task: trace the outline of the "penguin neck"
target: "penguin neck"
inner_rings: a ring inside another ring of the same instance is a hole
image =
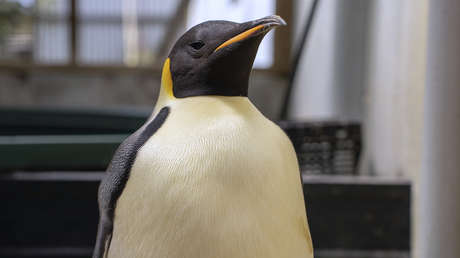
[[[191,103],[195,106],[198,104],[202,104],[201,107],[207,103],[213,106],[217,103],[227,106],[244,106],[248,105],[253,107],[247,96],[229,96],[221,95],[205,94],[183,98],[176,98],[173,91],[173,83],[171,74],[170,69],[170,60],[171,59],[167,58],[163,65],[161,81],[161,85],[157,101],[151,116],[149,120],[153,119],[163,107],[167,106],[171,106],[180,102]]]
[[[173,85],[172,78],[170,70],[170,60],[168,57],[164,63],[162,71],[161,84],[159,95],[154,110],[154,114],[158,112],[161,108],[168,105],[168,104],[176,99],[173,93]]]

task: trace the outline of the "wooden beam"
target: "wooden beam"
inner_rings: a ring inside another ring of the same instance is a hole
[[[150,75],[157,76],[161,75],[161,69],[154,67],[147,66],[129,67],[121,65],[115,64],[114,65],[108,64],[86,64],[82,65],[78,64],[72,64],[70,63],[61,65],[59,64],[49,64],[14,62],[4,62],[0,61],[0,72],[6,71],[17,72],[45,71],[48,72],[58,72],[87,73],[87,72],[96,74],[101,73],[141,73]]]
[[[171,18],[169,25],[166,30],[164,37],[163,37],[159,48],[155,62],[155,67],[160,67],[163,61],[169,53],[169,48],[173,43],[176,40],[176,36],[180,28],[184,25],[190,0],[181,0],[177,7],[175,14]]]
[[[77,26],[78,20],[77,15],[77,0],[70,0],[70,12],[69,16],[70,34],[70,47],[71,45],[70,52],[70,63],[75,65],[77,62],[77,55],[78,51],[77,40],[77,32],[78,24]]]
[[[276,13],[279,15],[287,22],[288,26],[280,28],[275,31],[274,44],[274,61],[272,69],[282,74],[287,75],[290,68],[291,44],[292,33],[294,28],[293,9],[293,0],[276,0]]]

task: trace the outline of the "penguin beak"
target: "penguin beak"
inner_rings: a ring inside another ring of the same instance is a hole
[[[241,24],[240,28],[240,32],[236,35],[228,39],[217,47],[214,51],[215,52],[225,47],[230,45],[244,40],[250,38],[265,34],[275,27],[280,26],[285,26],[286,22],[278,15],[272,15],[263,18]]]

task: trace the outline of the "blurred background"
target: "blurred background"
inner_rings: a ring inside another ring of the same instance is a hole
[[[283,128],[294,144],[302,174],[308,217],[317,258],[405,258],[460,257],[460,191],[457,186],[460,181],[460,137],[460,72],[460,4],[455,0],[175,0],[164,1],[153,0],[0,0],[0,200],[3,204],[0,214],[0,257],[90,257],[97,227],[97,187],[107,165],[119,143],[144,122],[154,106],[160,86],[160,68],[174,42],[187,29],[205,20],[220,19],[242,22],[277,13],[289,24],[270,33],[260,47],[250,81],[249,97],[264,114]]]

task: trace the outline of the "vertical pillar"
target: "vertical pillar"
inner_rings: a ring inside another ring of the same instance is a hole
[[[460,258],[460,29],[460,0],[430,0],[429,5],[428,34],[427,63],[427,71],[425,95],[423,155],[422,168],[418,184],[418,198],[416,198],[415,229],[415,240],[414,257],[421,258],[431,258],[435,257],[450,258]]]

